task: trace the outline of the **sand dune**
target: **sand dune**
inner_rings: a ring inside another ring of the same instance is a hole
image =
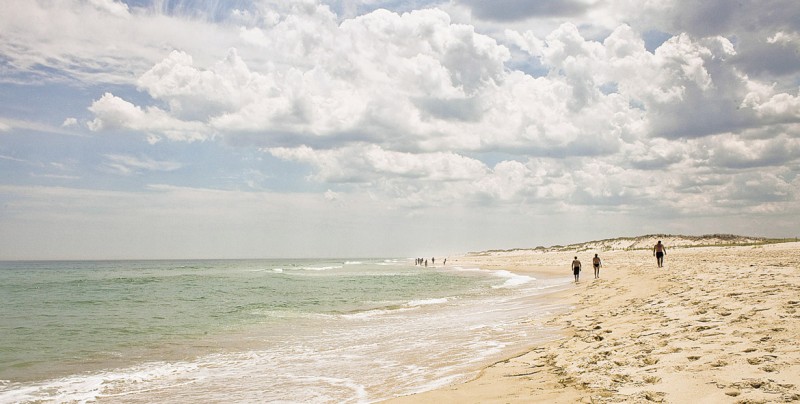
[[[589,402],[719,402],[744,403],[800,401],[800,242],[739,246],[676,248],[683,242],[697,243],[684,245],[709,245],[709,241],[661,237],[668,249],[664,268],[657,268],[651,249],[656,239],[649,236],[613,250],[602,247],[611,243],[586,243],[570,249],[492,251],[451,259],[454,265],[470,263],[488,268],[503,268],[518,272],[570,276],[569,263],[576,254],[585,264],[580,283],[555,297],[571,305],[571,309],[552,318],[548,324],[563,329],[563,339],[531,348],[529,352],[488,367],[474,381],[412,396],[399,398],[393,402],[435,403],[538,402],[560,403]],[[589,263],[596,252],[604,261],[600,279],[595,280]],[[747,244],[758,241],[743,238],[734,241]],[[721,239],[719,244],[732,245],[732,240]],[[650,246],[643,250],[629,250],[639,245]]]
[[[468,253],[467,256],[486,256],[519,255],[529,253],[562,252],[572,251],[576,252],[587,251],[602,252],[614,250],[634,250],[638,249],[651,250],[654,244],[659,241],[674,248],[708,246],[742,246],[792,241],[785,239],[775,239],[727,234],[712,234],[697,236],[662,234],[652,234],[635,237],[623,237],[578,243],[564,246],[558,245],[547,247],[541,246],[534,248],[520,248],[508,250],[493,250]]]

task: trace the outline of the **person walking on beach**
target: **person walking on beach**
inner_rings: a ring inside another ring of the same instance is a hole
[[[596,253],[593,259],[593,265],[594,269],[595,279],[599,279],[599,274],[600,268],[602,265],[600,258],[599,257]]]
[[[662,244],[663,243],[659,240],[656,245],[655,245],[653,250],[653,254],[657,259],[657,264],[659,268],[663,268],[663,259],[665,254],[666,256],[666,247]]]
[[[573,273],[575,278],[575,282],[578,283],[579,279],[579,275],[581,270],[581,263],[577,258],[577,256],[575,256],[573,261],[572,262],[571,266],[573,270]]]

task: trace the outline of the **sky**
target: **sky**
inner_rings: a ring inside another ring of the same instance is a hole
[[[265,257],[441,257],[470,251],[534,247],[657,233],[696,235],[718,233],[773,237],[798,237],[800,201],[800,4],[795,0],[345,0],[127,0],[5,0],[0,3],[0,259],[258,258]]]

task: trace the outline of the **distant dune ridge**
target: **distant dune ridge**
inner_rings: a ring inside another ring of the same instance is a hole
[[[623,237],[572,244],[564,246],[556,245],[548,247],[540,246],[533,248],[521,248],[505,250],[490,250],[479,252],[469,252],[466,256],[485,255],[496,255],[506,253],[513,253],[517,254],[525,252],[539,253],[573,251],[606,251],[651,249],[659,240],[668,248],[715,246],[723,246],[728,245],[733,246],[767,244],[782,242],[797,241],[797,238],[785,239],[780,239],[750,236],[744,236],[729,234],[710,234],[697,236],[662,234],[651,234],[634,237]]]

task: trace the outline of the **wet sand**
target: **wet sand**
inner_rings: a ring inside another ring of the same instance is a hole
[[[800,242],[752,246],[671,248],[669,242],[664,268],[657,268],[652,250],[541,252],[523,250],[470,255],[448,259],[448,265],[478,265],[484,268],[501,268],[524,274],[563,276],[572,274],[569,265],[576,254],[584,267],[579,283],[553,297],[570,305],[571,309],[550,319],[546,324],[562,330],[563,338],[549,343],[531,346],[529,351],[487,367],[472,381],[410,396],[393,399],[390,403],[559,403],[650,402],[747,403],[800,401]],[[604,260],[599,279],[594,279],[590,261],[596,252]]]

